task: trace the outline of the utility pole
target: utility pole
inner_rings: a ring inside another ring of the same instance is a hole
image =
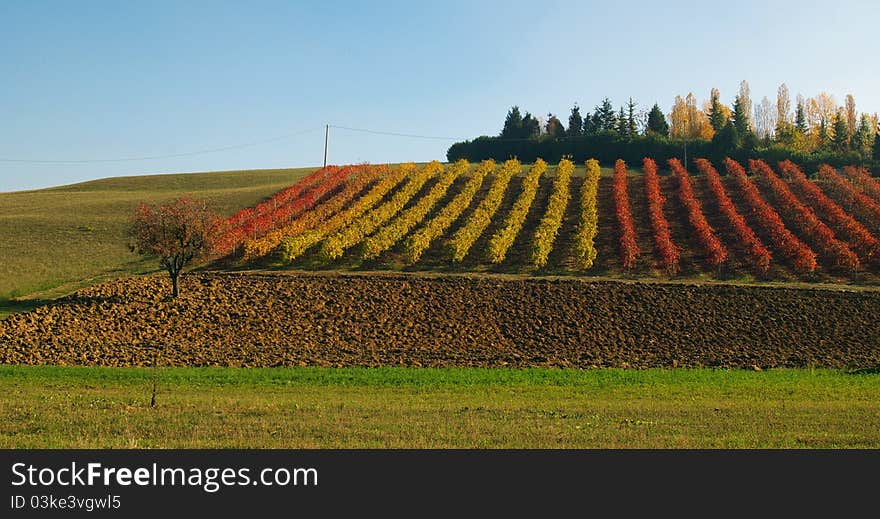
[[[324,159],[323,166],[326,167],[327,165],[328,144],[329,136],[329,125],[328,123],[325,127],[325,138],[324,155]]]

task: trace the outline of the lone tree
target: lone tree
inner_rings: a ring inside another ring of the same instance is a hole
[[[130,250],[139,254],[159,258],[161,266],[167,270],[172,282],[174,298],[179,296],[179,277],[182,269],[194,259],[207,255],[211,250],[213,243],[219,235],[221,219],[208,209],[206,201],[184,197],[165,204],[150,205],[142,202],[135,211],[129,233],[134,242],[129,245]]]

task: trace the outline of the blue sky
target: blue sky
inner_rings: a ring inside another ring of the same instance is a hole
[[[434,136],[469,137],[498,134],[508,108],[514,103],[535,114],[558,113],[564,121],[573,102],[590,109],[608,95],[617,107],[631,95],[644,109],[656,102],[668,113],[675,96],[694,92],[702,102],[712,87],[720,88],[723,102],[731,103],[742,79],[749,81],[755,103],[765,95],[774,100],[778,85],[785,81],[792,92],[812,96],[824,89],[840,101],[851,92],[860,111],[880,112],[880,75],[875,72],[880,40],[876,37],[880,6],[876,1],[802,2],[659,2],[320,2],[104,2],[30,1],[0,2],[0,159],[87,160],[171,155],[285,138],[230,150],[156,160],[61,164],[0,162],[0,192],[32,188],[112,176],[157,173],[314,166],[323,162],[323,124]],[[332,129],[330,163],[444,160],[450,141],[382,136]]]

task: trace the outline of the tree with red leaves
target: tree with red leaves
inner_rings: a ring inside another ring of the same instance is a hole
[[[142,255],[159,258],[161,266],[167,271],[171,279],[173,297],[179,297],[179,277],[183,268],[195,259],[207,255],[221,232],[222,221],[216,214],[209,210],[206,201],[185,197],[164,204],[154,204],[140,203],[135,211],[128,234],[134,242],[129,245],[131,251]]]

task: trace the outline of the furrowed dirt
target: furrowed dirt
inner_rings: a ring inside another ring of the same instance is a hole
[[[178,301],[167,300],[168,281],[160,277],[130,278],[85,289],[54,304],[0,321],[0,363],[129,366],[150,366],[157,354],[159,365],[198,366],[510,366],[606,367],[711,366],[731,368],[803,367],[872,368],[880,367],[880,292],[773,288],[750,286],[702,286],[560,279],[400,275],[212,274],[187,275]]]

